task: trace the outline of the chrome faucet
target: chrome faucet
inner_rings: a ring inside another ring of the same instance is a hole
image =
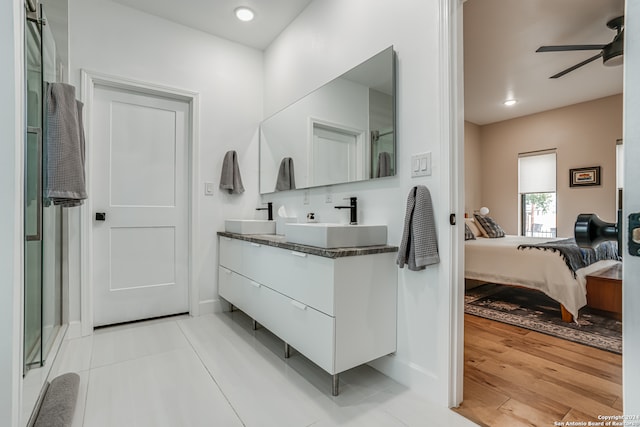
[[[350,209],[350,224],[353,225],[357,225],[357,197],[351,197],[349,198],[350,202],[350,206],[335,206],[336,209]],[[347,200],[346,197],[345,200]]]
[[[273,220],[273,204],[272,202],[268,202],[266,208],[256,208],[256,210],[267,210],[268,215],[268,219],[269,221]]]

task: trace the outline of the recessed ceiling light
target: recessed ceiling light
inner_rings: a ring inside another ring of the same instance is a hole
[[[247,7],[237,7],[234,12],[237,18],[242,21],[247,22],[253,20],[255,15],[253,11]]]
[[[516,104],[517,102],[517,100],[513,99],[509,99],[507,100],[506,100],[502,103],[506,106],[512,106]]]

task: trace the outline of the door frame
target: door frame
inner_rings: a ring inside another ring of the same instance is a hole
[[[307,179],[310,186],[318,185],[311,181],[315,173],[314,166],[314,138],[315,134],[314,130],[316,126],[322,128],[329,128],[337,132],[354,136],[356,140],[356,162],[355,181],[363,180],[368,175],[367,164],[359,159],[365,158],[367,145],[365,142],[365,135],[366,131],[350,126],[310,116],[308,120],[307,139],[307,154],[308,174]],[[332,184],[320,184],[323,185],[334,185]]]
[[[444,201],[449,205],[449,212],[455,214],[459,224],[450,228],[449,238],[450,280],[448,288],[449,296],[449,356],[446,361],[448,370],[447,387],[448,392],[447,401],[450,408],[459,406],[463,399],[464,361],[464,233],[461,229],[464,216],[464,79],[463,56],[463,5],[466,0],[440,0],[439,32],[440,94],[440,116],[442,163],[447,166],[443,168],[443,188]]]
[[[188,152],[187,156],[188,194],[188,286],[189,315],[195,316],[199,315],[198,293],[195,287],[196,267],[195,263],[196,245],[195,236],[199,236],[197,182],[199,174],[198,162],[199,146],[199,94],[195,92],[82,69],[81,74],[81,99],[85,107],[85,131],[88,136],[85,151],[86,186],[89,191],[89,197],[81,207],[80,216],[80,309],[81,336],[85,336],[93,334],[94,319],[93,272],[92,254],[93,234],[93,224],[92,220],[93,204],[90,190],[93,179],[92,172],[92,147],[90,141],[92,126],[91,116],[93,109],[94,89],[96,85],[114,89],[122,89],[184,102],[189,105],[189,117],[187,126],[189,131],[187,142]]]

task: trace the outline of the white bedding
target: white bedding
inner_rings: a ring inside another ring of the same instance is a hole
[[[577,278],[575,278],[559,253],[535,249],[517,250],[518,245],[528,243],[542,243],[562,239],[509,236],[502,238],[481,238],[465,241],[465,277],[469,279],[481,280],[493,283],[509,285],[516,285],[539,290],[560,303],[577,319],[579,309],[586,304],[586,275],[619,262],[611,260],[599,261],[577,271]]]

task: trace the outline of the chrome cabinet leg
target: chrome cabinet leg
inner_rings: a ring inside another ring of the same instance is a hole
[[[339,393],[339,374],[334,374],[332,377],[332,396],[337,396]]]
[[[290,345],[289,347],[288,343],[284,343],[284,358],[286,359],[290,357]]]
[[[252,320],[252,328],[254,331],[258,329],[258,322],[256,320]]]

